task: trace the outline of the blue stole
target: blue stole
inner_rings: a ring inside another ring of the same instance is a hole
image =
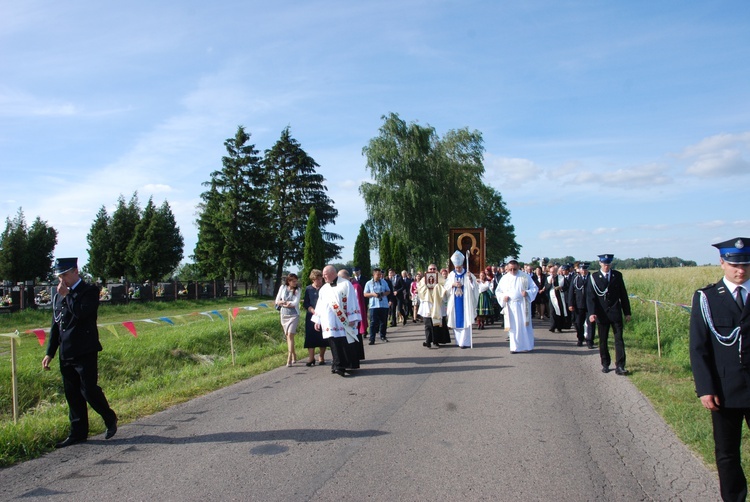
[[[456,290],[460,288],[453,288],[454,298],[454,308],[456,323],[456,327],[460,329],[464,329],[464,297],[455,295]],[[455,277],[457,282],[461,282],[463,285],[463,280],[466,272],[465,269],[463,273],[459,274],[454,271]],[[465,295],[466,293],[465,288],[461,288],[462,293]]]

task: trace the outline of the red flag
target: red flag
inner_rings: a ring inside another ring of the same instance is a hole
[[[126,321],[121,324],[128,329],[134,337],[137,337],[137,334],[136,329],[134,323],[130,321]]]
[[[36,336],[41,347],[42,346],[43,346],[46,340],[46,335],[44,330],[42,329],[35,329],[33,330],[27,331],[25,332],[29,333],[33,332]]]
[[[236,307],[232,309],[232,316],[234,320],[236,318],[238,314],[240,309]]]

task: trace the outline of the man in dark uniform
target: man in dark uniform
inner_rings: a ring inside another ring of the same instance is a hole
[[[583,346],[584,341],[589,349],[593,349],[594,329],[595,325],[591,322],[587,313],[587,301],[586,292],[591,286],[588,274],[589,264],[585,262],[579,262],[577,269],[577,273],[573,278],[570,284],[567,294],[568,295],[567,302],[569,311],[573,314],[575,327],[578,339],[577,346]]]
[[[613,258],[612,254],[599,254],[600,271],[591,275],[590,288],[587,289],[587,309],[590,322],[597,324],[599,335],[599,350],[603,373],[608,373],[610,369],[611,358],[608,347],[608,338],[610,327],[612,327],[615,341],[615,371],[617,375],[625,375],[629,372],[625,369],[626,357],[623,336],[623,313],[626,322],[630,322],[631,312],[629,299],[621,273],[610,268]]]
[[[50,362],[59,348],[60,370],[62,374],[65,396],[69,406],[70,432],[66,439],[56,444],[57,449],[86,441],[89,430],[87,402],[104,420],[106,428],[105,439],[113,437],[117,430],[117,416],[110,407],[102,390],[98,385],[98,352],[102,350],[96,322],[99,303],[99,289],[95,286],[84,282],[79,275],[76,258],[58,258],[55,264],[55,273],[60,281],[57,287],[57,293],[53,299],[53,319],[47,351],[42,363],[44,370],[50,370]]]
[[[697,394],[703,406],[712,412],[712,416],[716,461],[720,484],[721,497],[725,501],[744,501],[747,495],[747,482],[741,465],[740,450],[743,420],[750,423],[750,308],[748,304],[748,293],[750,286],[750,238],[737,238],[713,245],[719,249],[721,267],[725,273],[722,280],[697,291],[693,298],[690,323],[690,357]]]

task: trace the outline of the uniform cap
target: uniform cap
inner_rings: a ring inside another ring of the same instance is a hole
[[[611,263],[615,255],[611,254],[600,254],[602,255],[598,255],[599,261],[600,262],[606,264],[607,264]]]
[[[718,249],[723,260],[728,263],[741,265],[750,264],[750,238],[734,238],[723,242],[711,245]]]
[[[59,258],[55,260],[54,269],[54,275],[58,276],[74,268],[77,268],[77,258],[73,257],[74,258]]]

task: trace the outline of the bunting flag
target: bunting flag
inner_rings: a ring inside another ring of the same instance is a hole
[[[216,315],[222,320],[224,320],[223,316],[220,314],[218,310],[212,310],[211,313]]]
[[[169,318],[167,317],[160,317],[159,320],[160,320],[167,323],[167,324],[174,325],[176,324]]]
[[[114,326],[115,325],[110,324],[103,326],[106,327],[115,337],[119,337],[119,336]]]
[[[44,329],[35,329],[33,330],[29,330],[25,332],[30,333],[34,333],[36,336],[40,345],[40,346],[44,346],[44,344],[46,340],[46,334]]]
[[[269,306],[265,303],[261,303],[260,302],[259,307],[269,308]]]
[[[131,321],[126,321],[121,324],[128,329],[134,337],[137,337],[137,334],[135,326],[133,322]]]
[[[232,319],[236,319],[236,318],[238,314],[240,309],[238,307],[234,307],[236,308],[231,309],[231,313]]]
[[[202,312],[199,314],[204,315],[208,317],[213,321],[214,320],[212,316],[211,316],[209,312]]]

